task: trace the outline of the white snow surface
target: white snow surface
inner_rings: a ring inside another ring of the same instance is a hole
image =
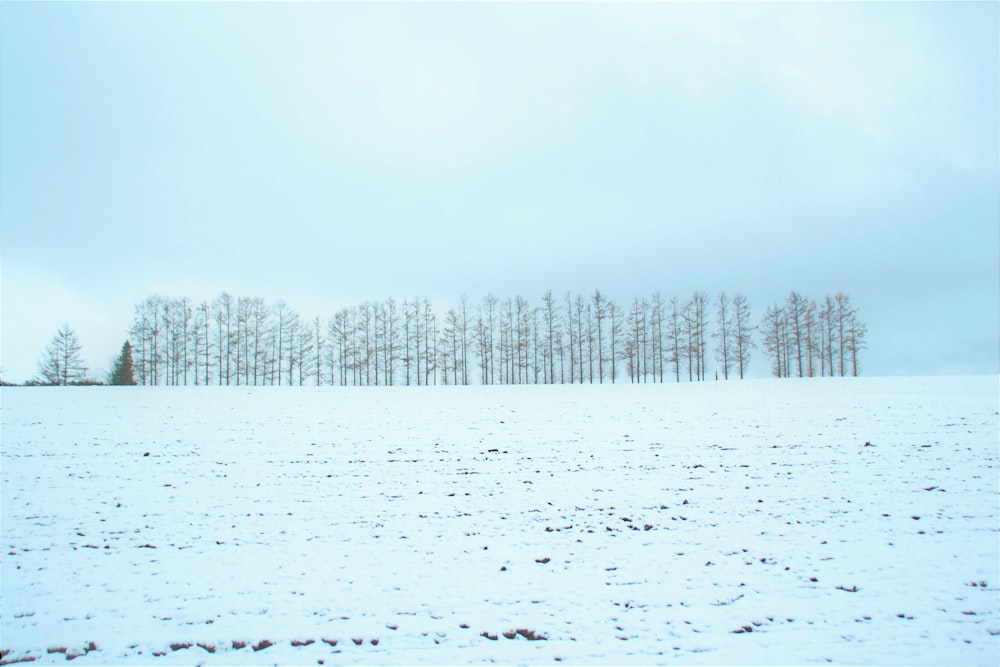
[[[1000,653],[1000,532],[998,528],[998,376],[967,377],[768,380],[642,385],[377,388],[3,388],[2,393],[2,636],[5,662],[33,658],[37,664],[77,659],[80,664],[433,664],[495,662],[510,664],[997,664]]]

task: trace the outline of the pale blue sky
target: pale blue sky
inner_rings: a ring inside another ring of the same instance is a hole
[[[685,298],[695,289],[747,293],[757,315],[793,288],[817,300],[840,289],[850,294],[869,328],[868,374],[998,372],[999,230],[998,3],[890,3],[612,4],[30,3],[0,2],[0,221],[2,228],[2,356],[6,379],[29,378],[47,341],[64,320],[76,327],[89,365],[103,369],[125,339],[134,304],[151,293],[209,299],[221,291],[285,299],[306,318],[372,298],[420,296],[454,304],[462,293],[538,298],[547,289],[589,293],[596,287],[621,300],[656,291]]]

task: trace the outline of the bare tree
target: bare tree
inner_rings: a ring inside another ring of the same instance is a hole
[[[498,349],[501,368],[501,384],[513,384],[514,366],[514,312],[512,299],[508,298],[501,302],[499,337],[499,345]]]
[[[498,300],[491,292],[483,298],[482,307],[483,339],[480,353],[485,355],[483,364],[486,371],[485,384],[495,384],[495,372],[496,368],[494,354],[495,345],[496,311]]]
[[[180,362],[182,370],[182,382],[185,387],[188,383],[188,374],[192,367],[192,363],[189,353],[194,332],[192,325],[194,315],[191,302],[188,297],[182,297],[177,304],[180,312],[178,324],[179,325],[178,334],[180,349]]]
[[[819,311],[819,326],[821,334],[821,375],[835,376],[835,355],[840,345],[839,330],[837,319],[837,307],[832,297],[827,294]]]
[[[573,385],[576,371],[576,362],[577,356],[576,352],[577,334],[573,313],[574,313],[573,304],[570,292],[568,291],[564,295],[566,321],[565,326],[567,333],[567,344],[569,356],[569,383]],[[582,384],[582,376],[580,380]]]
[[[262,297],[254,297],[250,299],[248,318],[246,329],[247,343],[245,353],[247,364],[245,379],[246,384],[258,385],[263,383],[263,368],[266,357],[265,348],[267,344],[270,310]]]
[[[315,377],[317,386],[322,386],[322,369],[324,358],[324,353],[326,341],[323,335],[323,331],[320,317],[316,316],[313,321],[313,339],[314,347]]]
[[[83,363],[80,355],[82,347],[78,341],[75,331],[68,324],[64,324],[57,332],[47,346],[39,363],[39,367],[42,378],[46,384],[63,386],[83,381],[86,375],[87,369]]]
[[[865,337],[868,328],[858,318],[857,313],[857,309],[852,309],[846,328],[847,341],[846,342],[847,353],[850,359],[851,369],[851,375],[855,377],[860,374],[861,368],[858,356],[859,351],[867,348]]]
[[[584,313],[586,305],[583,295],[577,294],[575,301],[577,333],[576,338],[577,345],[578,375],[582,385],[584,381],[584,357],[583,350],[584,340],[589,337],[589,330],[585,336],[584,327],[585,318]]]
[[[557,347],[561,349],[560,332],[557,306],[551,290],[547,290],[542,297],[543,309],[543,318],[546,331],[546,343],[547,353],[546,357],[548,370],[547,377],[547,383],[555,383],[555,356]],[[561,376],[560,382],[564,381]]]
[[[751,351],[756,345],[752,337],[752,332],[756,329],[751,324],[751,308],[748,300],[745,295],[737,293],[732,299],[733,335],[734,333],[733,345],[736,358],[736,366],[739,372],[740,379],[744,379],[746,370],[750,359]]]
[[[648,302],[643,298],[635,297],[630,308],[627,318],[628,338],[626,342],[629,375],[633,383],[646,382],[648,371],[645,352],[647,341],[647,316]]]
[[[669,358],[674,370],[675,380],[679,384],[682,363],[684,358],[683,352],[688,348],[687,338],[684,323],[684,308],[679,302],[678,297],[672,297],[669,303],[670,310],[667,331],[667,339],[670,347]]]
[[[845,376],[847,371],[845,364],[845,357],[849,357],[849,350],[848,337],[850,325],[854,312],[849,299],[848,295],[838,291],[834,296],[834,301],[836,309],[835,315],[836,333],[838,344],[838,372],[841,377]]]
[[[276,365],[276,373],[277,385],[281,385],[285,370],[288,366],[285,361],[292,346],[292,339],[291,332],[293,322],[297,317],[292,310],[284,300],[279,300],[275,303],[273,311],[275,331],[275,349],[274,354]]]
[[[622,337],[623,331],[623,315],[620,307],[613,300],[607,300],[607,316],[609,320],[610,358],[610,380],[613,385],[616,381],[617,377],[617,363],[620,355],[618,344]]]
[[[373,341],[373,327],[375,319],[374,308],[371,302],[366,301],[354,309],[355,362],[357,377],[355,384],[369,386],[373,384],[372,375],[373,358],[377,347]],[[374,381],[377,383],[377,373]]]
[[[459,385],[459,370],[461,361],[460,348],[460,333],[461,323],[459,314],[456,309],[452,308],[446,312],[442,331],[440,355],[443,372],[443,384]],[[449,380],[449,373],[452,374]]]
[[[162,333],[162,343],[159,347],[162,353],[160,357],[162,364],[162,374],[158,373],[162,379],[164,384],[168,386],[176,384],[176,377],[174,373],[175,350],[176,346],[174,322],[173,299],[165,298],[160,301],[159,329]]]
[[[531,360],[532,380],[533,384],[539,384],[540,378],[540,374],[544,374],[544,361],[539,358],[539,355],[543,355],[542,344],[542,339],[540,329],[540,310],[536,307],[532,307],[528,309],[526,316],[527,325],[530,332],[528,349],[529,348],[531,355]]]
[[[130,330],[130,339],[136,342],[133,349],[136,379],[139,384],[146,385],[155,385],[158,365],[158,347],[160,307],[159,298],[151,295],[135,306],[133,324]]]
[[[250,374],[252,367],[250,360],[251,338],[249,334],[251,326],[252,306],[252,299],[246,295],[236,300],[236,328],[234,334],[235,360],[236,362],[235,385],[250,384]]]
[[[313,329],[309,324],[299,322],[297,328],[295,342],[296,353],[295,354],[295,362],[297,379],[300,386],[304,385],[316,364],[314,364],[313,356],[315,353],[315,343]],[[293,383],[292,382],[291,372],[289,375],[289,384]]]
[[[426,332],[424,326],[424,320],[421,308],[421,303],[419,298],[415,298],[411,304],[413,309],[412,320],[412,330],[414,334],[415,369],[416,383],[419,387],[423,383],[424,373],[424,368],[426,365],[425,353],[426,339]]]
[[[650,338],[652,342],[652,354],[654,369],[654,382],[657,378],[660,383],[664,383],[664,375],[665,359],[664,348],[665,342],[663,325],[666,313],[664,300],[659,291],[654,291],[650,301]]]
[[[689,335],[689,343],[692,349],[692,358],[696,365],[696,378],[701,381],[705,381],[706,365],[706,350],[705,337],[707,328],[706,315],[708,300],[707,292],[695,291],[689,301],[690,306],[689,313]]]
[[[337,376],[333,383],[343,386],[348,385],[349,355],[350,325],[349,310],[345,308],[338,311],[328,323],[328,333],[336,353],[331,352],[331,377]]]
[[[600,291],[595,289],[592,299],[592,310],[595,323],[595,328],[597,341],[598,373],[599,383],[603,384],[603,380],[605,375],[604,366],[603,321],[606,316],[607,303]]]
[[[806,375],[813,378],[816,374],[816,370],[814,364],[815,360],[820,357],[820,353],[821,347],[817,339],[819,332],[817,316],[817,306],[815,300],[810,300],[805,311],[803,321],[806,362]]]
[[[787,326],[784,309],[775,304],[768,307],[760,326],[763,336],[764,349],[770,357],[772,374],[779,378],[787,376]]]
[[[469,354],[470,342],[469,338],[470,326],[470,311],[468,297],[463,293],[460,298],[459,312],[460,318],[460,340],[461,356],[460,363],[462,378],[462,384],[467,386],[470,382],[469,375]]]
[[[724,291],[720,291],[716,299],[716,323],[717,329],[713,337],[717,338],[716,359],[721,365],[724,380],[729,380],[729,373],[735,363],[733,344],[734,332],[731,309],[731,303]]]
[[[783,365],[785,377],[791,377],[791,354],[792,346],[788,314],[787,311],[784,310],[781,333],[782,338],[781,349],[783,353]]]
[[[806,339],[806,323],[808,307],[808,301],[797,292],[792,290],[786,300],[785,313],[788,321],[791,343],[794,350],[796,374],[799,378],[804,376],[804,354],[808,346]]]
[[[429,300],[426,297],[423,302],[423,307],[425,358],[425,376],[424,385],[436,384],[436,378],[437,368],[436,359],[437,337],[437,325],[435,316]]]
[[[695,311],[695,305],[692,300],[688,300],[682,306],[680,312],[684,336],[686,343],[686,366],[688,370],[688,379],[691,383],[695,378],[700,379],[700,370],[698,366],[698,342],[697,319]]]
[[[411,385],[412,368],[414,355],[411,350],[414,330],[416,326],[414,311],[408,300],[404,299],[401,305],[403,313],[403,323],[404,349],[402,359],[405,375],[405,386]]]
[[[386,302],[381,312],[381,330],[382,352],[383,380],[385,385],[393,385],[395,381],[395,366],[399,356],[399,311],[395,299],[389,298]]]
[[[222,292],[213,302],[213,307],[216,325],[216,357],[218,364],[218,383],[229,385],[232,378],[231,370],[234,314],[233,309],[233,297],[226,292]]]
[[[528,301],[518,294],[514,299],[515,311],[515,357],[517,368],[516,379],[519,384],[527,384],[529,380],[529,372],[532,351],[531,338],[531,323],[532,309]]]
[[[481,304],[477,308],[477,316],[475,328],[475,336],[477,355],[479,357],[480,375],[480,382],[483,386],[490,384],[489,379],[489,369],[488,365],[489,353],[489,337],[487,331],[486,318],[484,314],[485,307]]]
[[[194,385],[202,384],[200,375],[202,356],[205,356],[205,367],[204,384],[208,384],[207,363],[208,335],[208,324],[209,320],[208,309],[208,305],[205,301],[201,301],[194,311],[193,320],[193,333],[192,340],[194,363]]]
[[[865,337],[868,329],[857,317],[858,310],[851,305],[849,296],[841,292],[837,292],[833,299],[836,309],[835,317],[838,346],[838,366],[839,374],[844,377],[847,373],[849,363],[851,375],[856,377],[860,372],[861,368],[858,358],[858,352],[866,348]]]
[[[287,336],[287,344],[284,346],[287,354],[287,384],[292,387],[294,383],[295,370],[300,370],[299,365],[302,360],[301,350],[304,350],[299,337],[301,325],[298,314],[289,309],[289,317],[285,320]]]

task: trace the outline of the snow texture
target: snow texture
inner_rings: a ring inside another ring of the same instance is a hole
[[[486,662],[608,664],[997,664],[1000,653],[998,497],[998,377],[818,379],[613,386],[378,388],[5,388],[2,392],[2,661],[62,662],[75,657],[82,664],[430,664]]]

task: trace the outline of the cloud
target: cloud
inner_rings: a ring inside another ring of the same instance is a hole
[[[996,6],[983,4],[683,3],[301,3],[16,5],[4,27],[4,293],[3,362],[13,371],[14,336],[36,355],[65,319],[83,336],[113,316],[108,355],[116,352],[135,303],[150,293],[210,299],[221,291],[285,299],[301,312],[410,292],[453,300],[459,294],[614,289],[628,298],[658,288],[669,294],[716,287],[779,299],[792,287],[813,293],[847,288],[860,303],[884,299],[886,277],[910,288],[914,301],[927,283],[962,289],[941,272],[962,264],[996,266]]]

